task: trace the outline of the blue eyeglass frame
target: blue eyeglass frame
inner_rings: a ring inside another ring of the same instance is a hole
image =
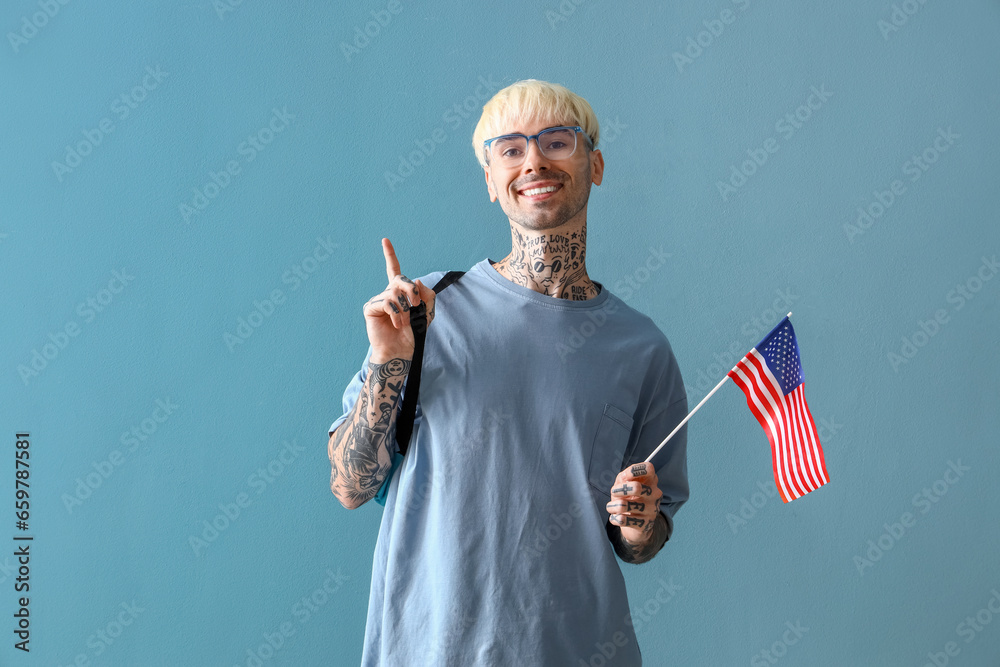
[[[556,127],[547,128],[533,135],[528,136],[518,133],[514,133],[502,135],[484,141],[484,149],[487,162],[489,164],[490,146],[494,141],[499,139],[518,136],[526,139],[526,151],[530,146],[531,139],[536,139],[536,146],[538,145],[537,138],[541,135],[553,131],[560,130],[571,129],[584,135],[591,150],[594,148],[592,142],[581,126],[554,126]],[[540,145],[538,150],[542,153]]]

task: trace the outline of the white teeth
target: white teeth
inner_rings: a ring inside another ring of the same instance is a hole
[[[547,187],[529,189],[524,191],[525,196],[533,196],[544,193],[556,191],[557,187],[555,186],[545,186]]]

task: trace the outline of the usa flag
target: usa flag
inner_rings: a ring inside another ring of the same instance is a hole
[[[787,315],[765,338],[742,359],[728,374],[746,395],[748,407],[763,428],[771,444],[774,476],[777,488],[786,503],[820,487],[829,481],[822,449],[814,422],[804,395],[804,381],[796,337]]]

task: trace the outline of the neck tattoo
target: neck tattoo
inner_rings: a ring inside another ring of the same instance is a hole
[[[587,300],[595,297],[600,293],[597,287],[589,278],[585,268],[586,226],[568,233],[522,232],[512,226],[512,249],[510,254],[493,266],[501,275],[515,283],[546,295],[572,300]]]

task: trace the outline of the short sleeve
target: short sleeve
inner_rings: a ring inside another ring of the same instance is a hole
[[[670,353],[649,400],[648,409],[641,423],[636,445],[623,466],[623,470],[634,463],[645,461],[648,457],[687,414],[687,401],[686,392],[678,365],[674,356]],[[658,479],[658,485],[662,493],[660,508],[668,520],[668,540],[673,528],[673,516],[689,497],[686,449],[687,424],[685,424],[656,455],[651,461]]]

